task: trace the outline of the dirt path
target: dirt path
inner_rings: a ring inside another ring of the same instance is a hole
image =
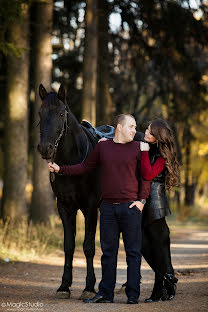
[[[9,311],[39,311],[50,312],[55,311],[59,312],[102,311],[112,312],[117,311],[137,311],[148,312],[152,311],[167,312],[186,312],[191,311],[196,312],[200,311],[203,312],[208,311],[208,231],[204,231],[194,230],[188,229],[173,231],[171,248],[174,267],[177,273],[179,279],[176,298],[172,301],[147,304],[143,302],[151,293],[154,276],[147,264],[143,260],[142,267],[142,280],[140,301],[139,305],[126,305],[126,298],[125,294],[118,294],[117,291],[126,279],[126,268],[124,251],[122,245],[119,252],[119,256],[115,302],[114,304],[95,304],[93,305],[85,304],[78,299],[84,286],[85,274],[85,261],[82,250],[77,250],[75,254],[74,265],[74,280],[72,291],[71,299],[59,300],[54,297],[55,291],[58,287],[60,283],[63,267],[63,253],[59,252],[55,257],[47,257],[31,262],[26,262],[4,263],[0,265],[0,311],[4,312]],[[96,249],[95,266],[97,280],[99,283],[101,277],[100,258],[100,253],[99,248]]]

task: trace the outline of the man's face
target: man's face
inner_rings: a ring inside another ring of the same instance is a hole
[[[120,133],[124,142],[129,142],[133,141],[134,137],[136,133],[136,123],[135,119],[129,116],[126,116],[124,121],[123,124],[124,125],[119,125]]]

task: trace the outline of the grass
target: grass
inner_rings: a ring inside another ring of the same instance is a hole
[[[171,202],[171,206],[172,214],[169,216],[167,218],[168,223],[170,226],[173,225],[176,227],[190,227],[203,230],[207,230],[208,228],[208,206],[202,206],[195,204],[194,206],[188,207],[184,205],[181,205],[180,210],[181,211],[178,211],[178,207],[172,203]]]
[[[7,257],[11,261],[17,261],[15,260],[25,261],[37,259],[41,256],[51,254],[55,255],[57,250],[63,251],[63,241],[64,239],[62,222],[58,216],[53,216],[47,226],[43,224],[34,224],[31,222],[28,223],[26,219],[22,219],[17,225],[6,223],[5,225],[0,219],[0,262],[6,263]],[[191,216],[185,218],[181,218],[174,212],[167,220],[171,230],[175,232],[180,229],[185,228],[207,230],[208,226],[208,217],[201,217],[194,212]],[[77,225],[76,244],[76,248],[82,248],[84,237],[84,218],[80,210],[77,215]],[[99,221],[98,223],[96,237],[96,246],[100,248],[99,237]]]
[[[7,258],[14,260],[25,258],[34,258],[38,255],[50,253],[51,250],[58,249],[62,248],[63,243],[61,225],[55,220],[51,219],[49,224],[47,227],[43,224],[34,224],[31,222],[28,223],[26,219],[22,219],[18,224],[13,224],[7,223],[3,224],[1,220],[0,227],[0,240],[2,243],[0,250],[0,258]]]
[[[31,222],[28,223],[26,219],[22,219],[18,224],[14,224],[4,223],[0,219],[0,261],[6,263],[8,257],[10,261],[23,260],[29,260],[37,258],[44,255],[55,253],[56,250],[63,250],[63,244],[64,240],[63,227],[60,218],[57,216],[53,216],[47,226],[44,224],[34,224]],[[76,247],[81,247],[83,243],[84,237],[84,218],[80,212],[78,212],[77,219]],[[96,235],[96,245],[99,246],[99,225]]]
[[[208,228],[208,218],[203,217],[191,216],[187,217],[186,219],[182,218],[182,219],[175,214],[171,214],[173,215],[167,217],[167,221],[170,228],[171,229],[175,229],[176,232],[178,230],[176,229],[190,228],[191,231],[191,229],[200,230],[207,230]]]

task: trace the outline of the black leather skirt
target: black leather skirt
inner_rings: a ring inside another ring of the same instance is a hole
[[[168,197],[166,193],[165,184],[160,182],[152,181],[150,194],[144,207],[143,212],[143,223],[144,225],[149,224],[156,220],[164,217],[171,214],[170,206],[169,205],[169,201]]]

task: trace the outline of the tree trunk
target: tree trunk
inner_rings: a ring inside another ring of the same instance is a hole
[[[98,47],[97,80],[97,104],[96,109],[97,126],[106,123],[112,123],[112,117],[114,110],[113,104],[109,90],[109,64],[108,41],[108,34],[109,28],[108,24],[109,18],[109,5],[107,1],[108,0],[98,1]]]
[[[97,0],[86,0],[86,4],[87,4],[86,8],[85,19],[85,47],[84,58],[83,81],[83,89],[82,110],[82,119],[85,119],[92,123],[94,127],[96,124],[96,90],[97,68],[97,4]]]
[[[195,197],[196,193],[197,183],[193,183],[190,185],[186,186],[185,199],[185,204],[187,207],[191,207],[194,206],[195,201]]]
[[[195,193],[197,183],[193,183],[193,181],[191,181],[191,173],[192,175],[191,168],[191,143],[190,139],[191,135],[189,128],[187,128],[186,130],[186,134],[185,153],[185,197],[184,201],[185,205],[188,209],[188,210],[194,205]]]
[[[14,56],[8,56],[7,77],[7,100],[5,129],[4,154],[4,176],[3,197],[2,216],[4,220],[8,219],[12,221],[16,221],[27,214],[26,197],[26,193],[25,189],[27,180],[28,143],[28,95],[29,63],[28,16],[28,5],[25,4],[21,6],[22,12],[21,20],[17,22],[12,23],[9,30],[9,35],[11,44],[23,48],[22,55],[18,58]]]
[[[41,103],[39,95],[39,84],[42,83],[50,91],[52,67],[52,60],[51,56],[52,52],[52,45],[51,41],[53,13],[53,0],[38,1],[35,3],[36,9],[35,43],[34,48],[35,57],[34,66],[34,84],[35,90],[34,115],[34,125],[38,124],[39,119],[38,117],[38,113]],[[53,213],[55,205],[49,179],[49,173],[46,161],[42,159],[36,148],[39,141],[39,132],[36,127],[33,137],[34,148],[33,159],[33,190],[31,206],[31,219],[36,222],[40,221],[45,223],[49,221],[49,216]]]

